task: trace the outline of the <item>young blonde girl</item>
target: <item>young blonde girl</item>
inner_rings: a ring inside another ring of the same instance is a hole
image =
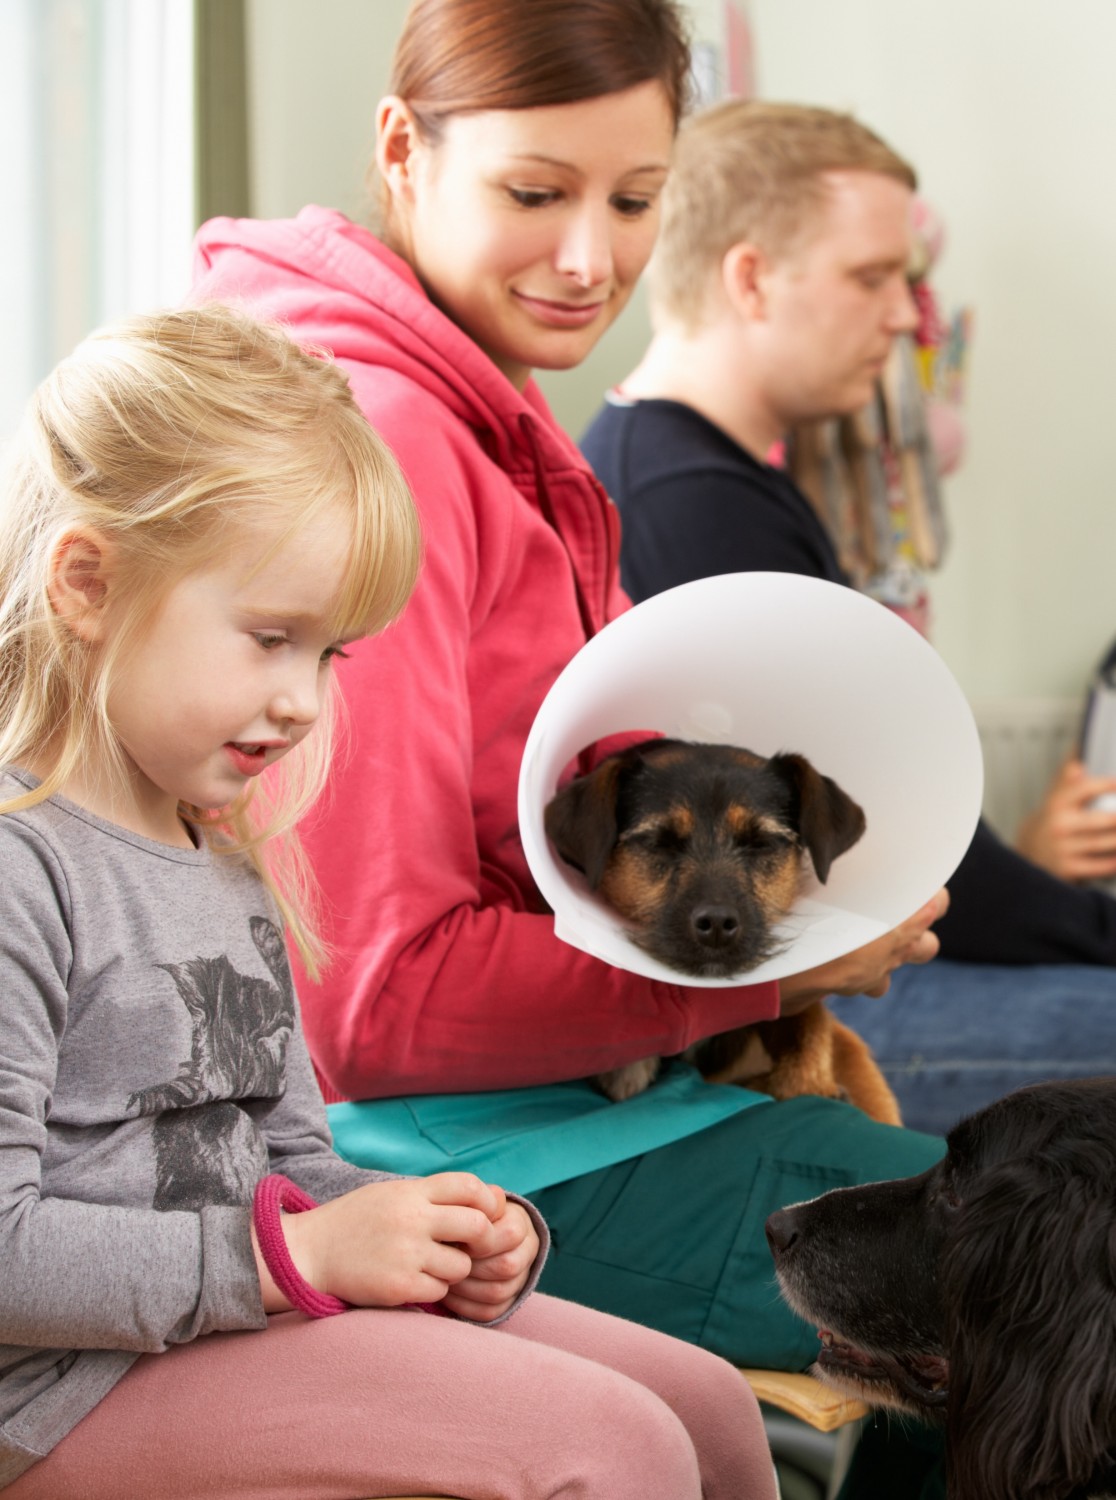
[[[530,1298],[548,1238],[536,1210],[465,1172],[412,1180],[348,1165],[334,1154],[300,1027],[283,940],[285,924],[310,969],[322,962],[292,825],[317,796],[333,756],[331,680],[336,662],[402,610],[420,563],[414,507],[393,460],[359,413],[337,368],[244,316],[214,308],[142,318],[92,337],[43,384],[32,403],[0,495],[0,1469],[4,1500],[212,1496],[347,1500],[428,1490],[467,1496],[723,1497],[774,1493],[761,1425],[745,1384],[726,1363],[648,1330],[540,1296]]]

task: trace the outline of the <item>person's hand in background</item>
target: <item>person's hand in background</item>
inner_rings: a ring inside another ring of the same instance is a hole
[[[1016,849],[1031,861],[1055,876],[1074,884],[1116,876],[1116,777],[1092,776],[1080,760],[1071,758],[1060,768],[1040,806],[1021,823],[1016,840]],[[1093,805],[1102,797],[1113,799],[1110,807]]]

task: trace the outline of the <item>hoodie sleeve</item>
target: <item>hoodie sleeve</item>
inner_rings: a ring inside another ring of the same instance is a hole
[[[535,706],[582,640],[564,544],[527,506],[498,465],[484,458],[471,432],[430,401],[428,412],[393,409],[379,394],[370,414],[401,460],[422,512],[426,552],[422,578],[402,620],[379,638],[361,643],[337,672],[348,707],[350,749],[335,770],[327,811],[305,830],[305,842],[324,895],[333,960],[323,983],[299,976],[307,1035],[328,1098],[368,1098],[413,1093],[508,1088],[584,1077],[652,1054],[674,1055],[705,1035],[778,1013],[775,984],[700,990],[651,981],[600,962],[556,939],[551,916],[532,909],[514,815],[518,762]],[[607,607],[617,613],[622,601],[614,578]]]

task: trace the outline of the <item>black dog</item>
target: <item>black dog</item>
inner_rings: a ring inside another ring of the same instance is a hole
[[[822,1346],[815,1372],[867,1401],[941,1419],[946,1425],[950,1500],[1075,1500],[1116,1494],[1116,1078],[1035,1085],[1012,1094],[959,1124],[948,1136],[948,1153],[941,1163],[918,1177],[835,1191],[771,1215],[766,1228],[781,1288],[791,1307],[820,1326]]]
[[[821,774],[800,754],[781,754],[766,758],[738,747],[653,738],[603,760],[596,770],[561,789],[545,810],[545,829],[558,852],[631,926],[632,940],[681,974],[725,978],[749,972],[775,951],[775,925],[789,912],[802,886],[806,857],[824,884],[835,859],[855,844],[865,830],[864,812],[832,779]],[[707,1077],[719,1082],[741,1083],[783,1099],[807,1092],[848,1099],[887,1124],[900,1122],[896,1101],[862,1041],[818,1003],[794,1015],[737,1029],[699,1044],[688,1055]],[[628,1064],[598,1078],[602,1090],[616,1101],[640,1092],[657,1076],[658,1058]]]

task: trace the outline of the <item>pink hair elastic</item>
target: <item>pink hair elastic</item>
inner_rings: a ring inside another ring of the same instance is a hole
[[[307,1282],[294,1265],[281,1227],[280,1212],[299,1213],[319,1206],[313,1198],[282,1174],[271,1174],[257,1183],[253,1203],[253,1220],[262,1257],[277,1287],[294,1308],[313,1318],[327,1317],[349,1310],[352,1305],[331,1294],[320,1292]],[[440,1316],[453,1317],[452,1313],[441,1303],[409,1303],[402,1306]]]
[[[297,1213],[318,1207],[316,1201],[289,1179],[279,1174],[272,1174],[261,1179],[256,1188],[253,1203],[253,1221],[262,1257],[277,1287],[294,1308],[313,1318],[322,1318],[347,1311],[351,1305],[331,1294],[320,1292],[307,1282],[294,1265],[281,1226],[280,1212]]]

